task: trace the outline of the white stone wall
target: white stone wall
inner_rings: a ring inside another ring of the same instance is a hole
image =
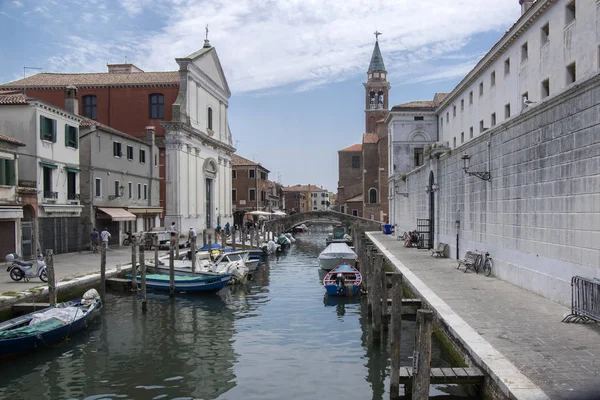
[[[439,187],[435,195],[435,245],[440,241],[449,244],[451,258],[456,254],[456,217],[460,218],[459,247],[461,258],[467,250],[488,250],[495,261],[493,275],[565,305],[570,305],[570,278],[579,275],[600,279],[600,140],[600,76],[577,85],[566,92],[530,109],[508,122],[488,131],[456,150],[429,160],[426,165],[408,174],[406,184],[409,198],[395,196],[397,233],[416,229],[416,218],[429,218],[429,196],[425,191],[431,170]],[[464,151],[471,156],[471,171],[490,171],[492,179],[486,182],[463,172],[461,157]]]
[[[486,128],[492,128],[492,113],[495,113],[497,125],[520,114],[523,107],[522,95],[527,92],[529,100],[538,103],[544,100],[542,92],[542,82],[549,78],[550,96],[559,92],[574,84],[568,84],[566,67],[575,61],[577,82],[584,81],[599,72],[600,16],[600,2],[588,0],[576,0],[576,20],[566,24],[566,5],[572,0],[538,0],[533,6],[463,80],[446,99],[438,110],[441,140],[449,142],[451,146],[458,147],[462,144],[460,133],[464,133],[464,142],[471,140],[470,131],[472,127],[474,139],[480,135],[480,120]],[[542,29],[547,23],[549,27],[549,36],[546,42],[542,42]],[[522,45],[527,43],[528,55],[526,60],[522,60]],[[505,75],[505,62],[510,58],[510,72]],[[505,116],[505,106],[510,103],[510,117]],[[492,85],[491,73],[495,71],[495,85]],[[483,83],[483,96],[479,94],[479,85]],[[470,104],[469,92],[473,92],[473,104]],[[464,110],[460,105],[464,100]]]

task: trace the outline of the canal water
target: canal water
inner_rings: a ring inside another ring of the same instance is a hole
[[[177,295],[173,300],[161,293],[148,293],[148,311],[143,313],[139,302],[130,295],[109,294],[100,317],[89,330],[73,337],[67,342],[13,359],[0,361],[0,399],[262,399],[389,399],[389,362],[387,349],[372,345],[368,338],[370,325],[358,299],[326,298],[321,282],[323,275],[316,258],[324,246],[328,227],[297,235],[297,242],[283,255],[272,258],[255,273],[252,281],[245,286],[224,289],[220,293],[206,296]],[[414,321],[407,320],[403,322],[402,365],[410,366],[414,341]],[[459,385],[431,386],[432,397],[446,400],[467,398]],[[434,342],[432,367],[450,367],[438,344]]]

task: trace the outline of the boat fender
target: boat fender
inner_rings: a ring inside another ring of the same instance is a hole
[[[81,303],[85,305],[89,305],[95,303],[97,299],[100,299],[100,296],[96,289],[91,288],[83,294]]]

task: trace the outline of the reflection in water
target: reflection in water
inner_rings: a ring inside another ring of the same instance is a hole
[[[148,311],[142,312],[140,302],[132,295],[109,295],[98,322],[93,328],[72,338],[69,342],[12,360],[0,361],[0,398],[94,399],[109,398],[157,399],[161,398],[242,399],[311,399],[329,397],[361,399],[383,399],[387,394],[389,357],[387,347],[372,346],[370,338],[370,324],[359,297],[326,297],[322,284],[323,272],[318,266],[317,256],[324,247],[327,230],[298,234],[296,244],[280,256],[273,256],[257,270],[247,285],[225,289],[214,295],[178,295],[173,299],[159,292],[148,292]],[[403,324],[402,365],[410,365],[414,338],[414,321]],[[434,347],[434,364],[440,364],[438,347]]]

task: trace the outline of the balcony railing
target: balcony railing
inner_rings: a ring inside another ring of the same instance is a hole
[[[67,198],[69,200],[78,200],[80,199],[80,195],[76,193],[68,193]]]
[[[48,191],[44,191],[44,198],[47,199],[58,199],[58,192]]]

